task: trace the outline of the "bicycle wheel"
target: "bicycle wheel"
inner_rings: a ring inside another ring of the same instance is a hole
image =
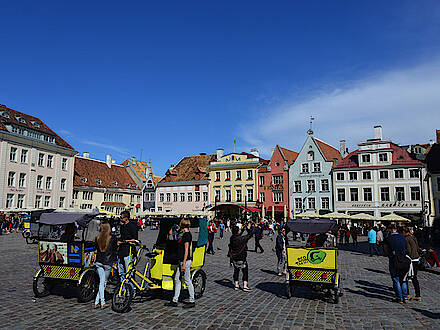
[[[50,291],[53,285],[49,279],[43,277],[43,272],[40,268],[37,273],[33,280],[33,290],[35,297],[39,298],[44,297],[50,295]]]
[[[205,290],[206,284],[206,280],[207,276],[203,270],[197,270],[192,279],[193,284],[194,288],[195,298],[197,299],[201,298]]]
[[[125,280],[124,282],[117,286],[113,294],[112,301],[112,307],[113,311],[120,313],[126,312],[129,308],[133,295],[133,289],[131,285],[127,282]]]
[[[79,302],[88,302],[92,300],[96,295],[98,290],[99,283],[99,279],[96,272],[92,270],[88,270],[84,275],[79,286],[79,294],[78,298]]]

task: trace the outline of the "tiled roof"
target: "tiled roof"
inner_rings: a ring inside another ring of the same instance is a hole
[[[161,180],[165,177],[157,176],[153,176],[153,180],[154,186],[157,186],[157,183],[161,181],[159,180]]]
[[[334,147],[316,138],[315,139],[315,140],[328,162],[329,161],[333,161],[333,166],[337,164],[339,164],[342,159],[341,155],[337,148]],[[334,159],[338,159],[337,160],[336,164],[335,163]]]
[[[292,165],[297,158],[299,154],[297,152],[281,147],[278,146],[282,153],[282,154],[289,165]]]
[[[424,164],[420,161],[413,159],[405,149],[393,143],[389,143],[393,152],[392,155],[392,162],[389,166],[397,166],[420,165]],[[348,154],[342,161],[341,161],[335,166],[333,166],[337,169],[344,168],[359,168],[358,159],[359,150],[358,149]],[[382,167],[385,165],[380,165],[378,167]]]
[[[270,164],[268,163],[271,161],[261,158],[262,157],[258,157],[250,153],[244,152],[240,153],[243,155],[246,155],[248,159],[254,158],[258,158],[260,163],[264,165]]]
[[[120,189],[141,190],[137,186],[135,182],[130,176],[124,166],[112,163],[110,169],[107,165],[106,162],[77,156],[75,157],[74,174],[74,181],[73,185],[76,187],[92,187],[101,188]],[[116,181],[117,185],[114,185]]]
[[[144,182],[146,181],[145,175],[146,169],[146,168],[150,168],[151,172],[152,170],[152,169],[148,163],[134,159],[128,159],[124,160],[121,164],[121,165],[126,166],[130,165],[130,166],[136,173],[140,179]]]
[[[173,169],[169,169],[166,173],[164,178],[159,183],[170,182],[189,181],[208,180],[209,178],[207,171],[207,168],[211,162],[216,160],[216,154],[210,155],[203,155],[184,157]]]
[[[5,116],[0,115],[0,130],[4,131],[8,131],[5,125],[9,123],[28,128],[32,130],[50,135],[54,137],[56,145],[73,150],[74,148],[53,131],[42,121],[38,118],[15,110],[9,108],[4,105],[0,105],[0,113],[4,112],[8,114],[10,118],[6,118]],[[20,118],[24,119],[24,123],[20,121],[16,118]]]

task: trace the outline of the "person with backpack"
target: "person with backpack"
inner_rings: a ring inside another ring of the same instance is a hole
[[[252,237],[251,223],[248,221],[247,228],[247,235],[241,235],[242,231],[240,227],[236,225],[232,226],[232,235],[230,239],[228,257],[230,258],[230,262],[234,268],[233,278],[234,284],[234,290],[238,291],[240,289],[239,284],[239,274],[241,269],[242,274],[243,286],[243,291],[247,292],[251,290],[248,286],[248,275],[247,252],[247,243]]]
[[[285,237],[286,235],[286,231],[284,227],[279,229],[278,235],[276,239],[276,243],[275,247],[276,255],[278,260],[277,267],[277,276],[281,276],[286,273],[286,262],[287,256],[286,245],[286,241]]]
[[[395,225],[390,225],[390,234],[384,242],[384,249],[385,253],[389,258],[389,269],[396,297],[395,302],[404,304],[408,298],[408,290],[407,283],[405,280],[406,275],[409,270],[411,261],[406,255],[406,240],[404,236],[397,232],[397,229]]]

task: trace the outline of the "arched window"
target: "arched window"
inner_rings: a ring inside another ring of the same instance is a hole
[[[309,151],[308,154],[308,160],[314,160],[314,152],[313,151]]]

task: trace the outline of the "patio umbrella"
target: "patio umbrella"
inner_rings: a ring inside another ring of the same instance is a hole
[[[365,213],[359,213],[354,215],[353,216],[352,214],[351,219],[356,220],[376,221],[380,220],[380,219],[373,216],[369,214]]]
[[[262,206],[262,217],[264,220],[265,216],[265,206]]]
[[[382,217],[378,220],[384,221],[388,221],[403,222],[409,222],[410,220],[406,218],[401,216],[394,213],[392,213],[390,214]]]
[[[318,213],[309,211],[306,211],[306,212],[298,214],[296,214],[296,218],[318,218],[321,216]]]
[[[321,216],[322,218],[337,219],[352,219],[352,216],[349,215],[345,213],[336,212],[332,212]]]
[[[288,206],[284,205],[284,221],[288,220],[287,219],[287,207]]]

